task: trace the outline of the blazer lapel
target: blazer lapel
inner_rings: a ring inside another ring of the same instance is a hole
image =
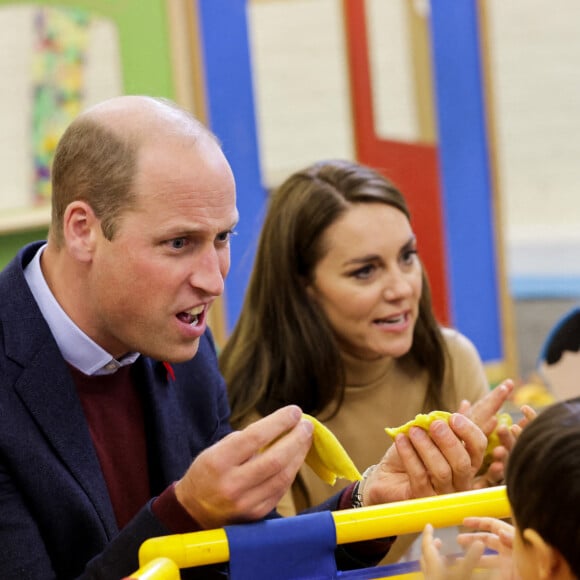
[[[183,423],[183,411],[180,407],[173,380],[162,363],[141,357],[136,364],[139,364],[139,377],[138,381],[143,395],[145,414],[145,426],[148,443],[152,493],[158,494],[168,485],[182,476],[189,466],[192,456],[187,435],[189,431]]]
[[[5,322],[7,354],[23,366],[23,370],[13,387],[33,418],[34,423],[50,443],[58,457],[71,473],[88,497],[109,536],[117,532],[117,526],[107,489],[72,377],[42,317],[35,319]],[[21,337],[28,336],[29,341],[16,343],[9,337]],[[22,324],[34,327],[23,333]]]

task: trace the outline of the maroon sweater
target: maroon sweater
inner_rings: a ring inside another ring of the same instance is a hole
[[[143,405],[131,372],[132,366],[121,367],[114,374],[89,376],[69,365],[88,424],[93,443],[101,466],[119,529],[123,528],[151,498]],[[199,531],[201,527],[178,502],[172,484],[152,503],[153,512],[173,534]]]
[[[87,376],[71,366],[71,370],[88,424],[90,432],[109,492],[119,528],[123,527],[151,497],[149,479],[146,443],[142,403],[131,379],[131,366],[124,366],[112,375]]]
[[[111,375],[88,376],[69,365],[88,422],[91,435],[109,492],[118,525],[120,529],[150,500],[150,492],[144,416],[142,402],[131,375],[131,366],[124,366]],[[184,533],[201,530],[199,524],[192,518],[176,499],[173,486],[169,486],[153,503],[153,511],[172,533]],[[387,551],[395,538],[352,544],[361,555],[383,554]],[[353,484],[344,490],[339,502],[339,509],[351,508],[351,496]]]

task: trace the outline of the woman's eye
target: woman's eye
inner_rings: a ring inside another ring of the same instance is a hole
[[[417,250],[408,250],[403,253],[402,257],[405,264],[409,264],[413,262],[417,254]]]
[[[352,274],[352,276],[359,279],[363,279],[367,278],[371,275],[374,270],[374,266],[370,265],[368,265],[355,270]]]

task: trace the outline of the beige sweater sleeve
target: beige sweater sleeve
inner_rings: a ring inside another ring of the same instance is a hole
[[[477,401],[489,393],[490,388],[483,363],[477,350],[473,344],[467,337],[455,330],[444,328],[443,332],[450,355],[451,367],[445,380],[454,386],[455,396],[455,401],[451,401],[451,409],[456,410],[463,399],[473,403]]]

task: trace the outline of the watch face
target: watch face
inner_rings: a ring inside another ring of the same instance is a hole
[[[357,481],[353,489],[351,497],[351,503],[353,508],[358,508],[363,507],[363,500],[362,495],[358,492],[360,492],[360,481]]]

